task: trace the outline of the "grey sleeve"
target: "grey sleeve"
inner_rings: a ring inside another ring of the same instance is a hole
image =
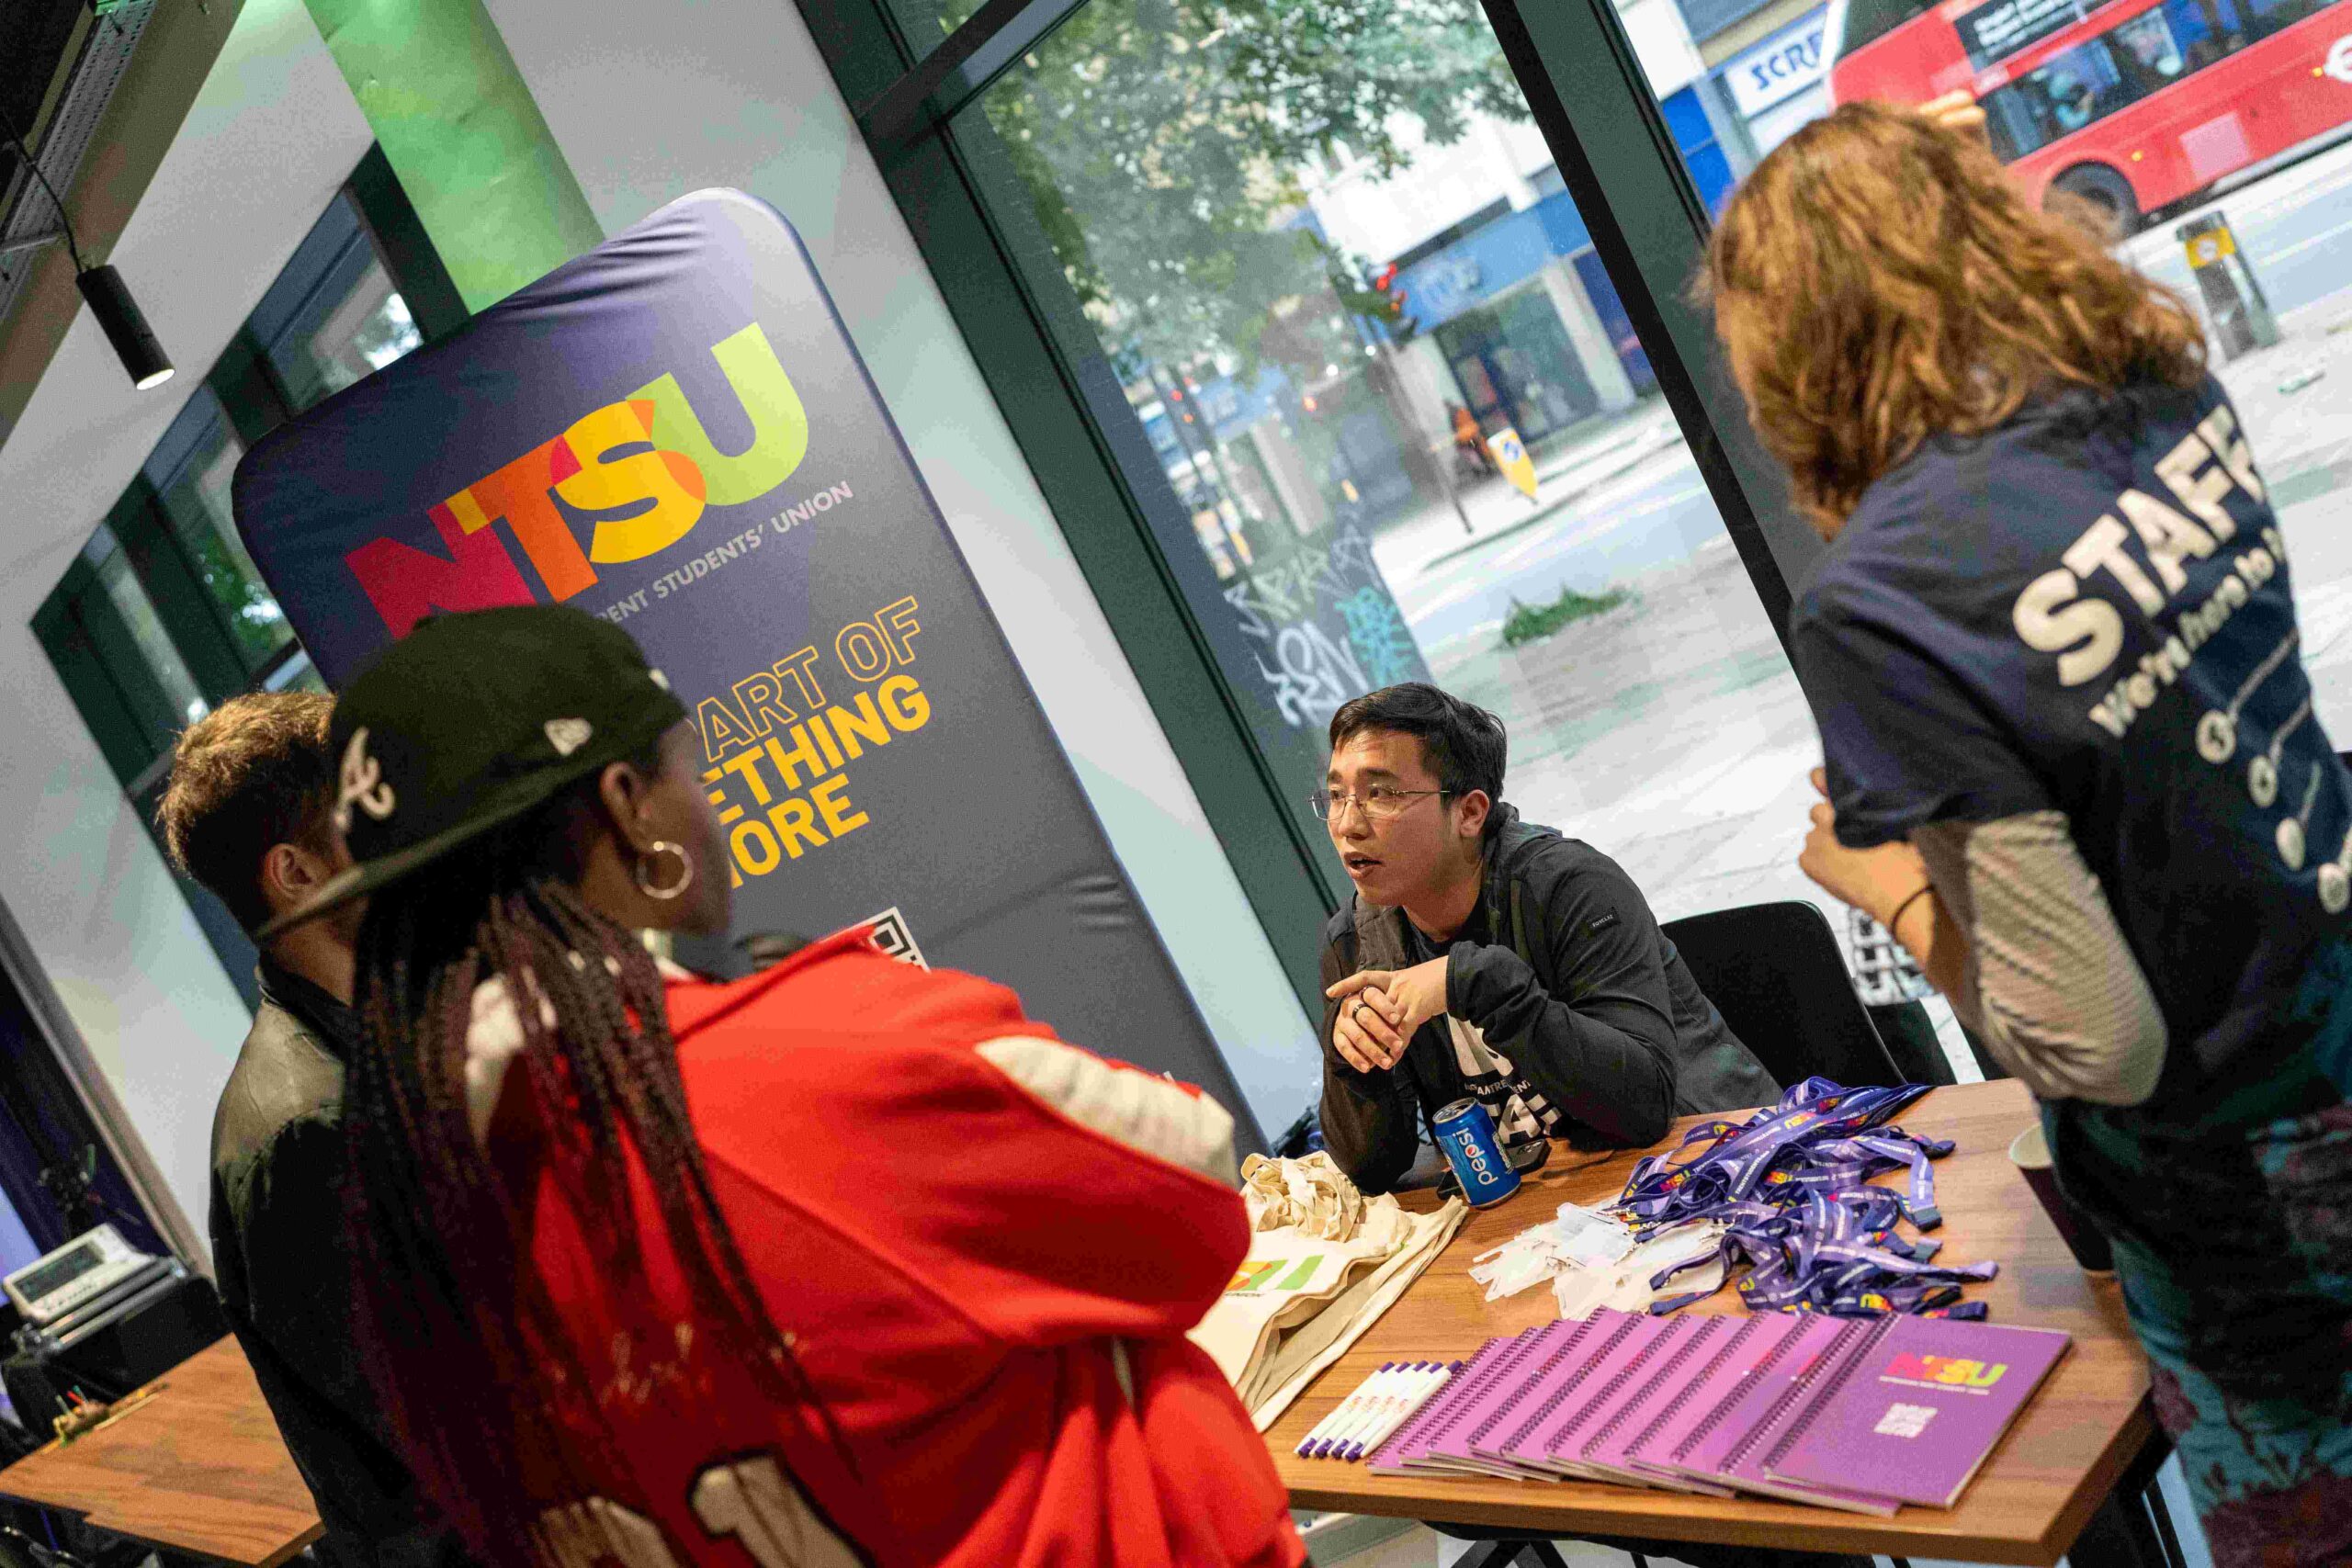
[[[1912,833],[1939,896],[1970,942],[1962,995],[1948,998],[1961,1020],[1981,1037],[1994,1056],[2042,1100],[2071,1099],[2116,1105],[2138,1105],[2153,1093],[2165,1060],[2168,1032],[2146,979],[2124,939],[2102,888],[2079,854],[2063,813],[2044,809],[1983,823],[1942,822]]]

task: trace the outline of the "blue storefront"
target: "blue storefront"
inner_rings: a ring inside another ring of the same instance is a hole
[[[1398,274],[1407,312],[1436,343],[1472,415],[1488,431],[1509,424],[1532,444],[1599,412],[1604,401],[1549,289],[1528,287],[1556,264],[1573,276],[1634,393],[1653,390],[1657,383],[1634,329],[1591,243],[1590,236],[1570,196],[1558,192],[1521,209],[1505,213]]]
[[[1686,85],[1661,100],[1660,107],[1673,140],[1709,213],[1719,216],[1737,180],[1740,172],[1719,130],[1707,115],[1696,85]]]

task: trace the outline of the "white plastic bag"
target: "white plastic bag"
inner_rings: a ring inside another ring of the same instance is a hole
[[[1705,1266],[1678,1276],[1660,1289],[1650,1284],[1655,1276],[1680,1262],[1720,1251],[1724,1224],[1703,1221],[1677,1226],[1632,1247],[1615,1261],[1599,1266],[1569,1269],[1559,1272],[1553,1280],[1559,1317],[1583,1319],[1600,1307],[1639,1313],[1664,1296],[1711,1292],[1724,1283],[1726,1269],[1719,1256]]]
[[[1553,1219],[1521,1232],[1507,1242],[1474,1259],[1468,1272],[1473,1280],[1487,1287],[1486,1299],[1492,1301],[1514,1295],[1567,1269],[1605,1267],[1624,1257],[1634,1246],[1631,1230],[1614,1217],[1563,1202]]]
[[[1308,1237],[1335,1240],[1351,1240],[1364,1217],[1366,1199],[1325,1151],[1315,1151],[1301,1158],[1272,1158],[1253,1154],[1241,1167],[1243,1196],[1253,1231],[1293,1229]]]

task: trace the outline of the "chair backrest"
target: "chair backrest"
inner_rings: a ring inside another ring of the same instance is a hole
[[[1940,1085],[1955,1084],[1958,1079],[1931,1017],[1920,1000],[1908,999],[1884,1004],[1865,1004],[1868,1016],[1893,1062],[1906,1081]]]
[[[1847,1086],[1894,1084],[1904,1081],[1855,991],[1831,928],[1815,905],[1787,900],[1712,912],[1667,922],[1662,929],[1732,1030],[1785,1088],[1818,1073]]]

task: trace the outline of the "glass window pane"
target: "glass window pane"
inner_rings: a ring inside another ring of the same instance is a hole
[[[1717,26],[1710,0],[1672,0],[1675,48],[1645,47],[1642,61],[1702,194],[1715,178],[1704,157],[1729,149],[1734,178],[1834,102],[1860,99],[1917,103],[1962,87],[1980,97],[1995,149],[2030,199],[2087,198],[2131,265],[2180,292],[2207,323],[2214,370],[2239,409],[2293,556],[2296,596],[2321,716],[2334,731],[2352,735],[2352,269],[2344,265],[2352,227],[2352,0],[1994,0],[1933,6],[1917,0],[1788,0]],[[2233,296],[2206,290],[2219,275],[2192,272],[2182,231],[2190,221],[2218,214],[2229,224],[2241,294],[2249,276],[2278,328],[2278,344],[2231,358],[2214,323]],[[1712,139],[1677,106],[1678,98],[1707,108]]]
[[[158,490],[163,509],[188,562],[213,600],[251,669],[258,667],[292,636],[282,612],[267,590],[234,527],[230,488],[235,467],[245,450],[223,418],[217,418],[176,471]]]
[[[979,10],[986,0],[886,0],[890,11],[896,16],[912,51],[920,58],[927,54]]]
[[[270,673],[264,682],[266,689],[277,692],[289,691],[328,693],[330,689],[306,652],[298,649],[287,661]]]
[[[1984,101],[1994,144],[2006,163],[2016,160],[2126,107],[2136,96],[2133,84],[2128,83],[2109,39],[2099,37],[2064,51],[2008,85],[1988,94]],[[2177,71],[2180,57],[2172,56]]]
[[[251,939],[215,895],[174,870],[172,875],[198,924],[251,1010],[258,1005],[256,976],[257,953]],[[162,835],[156,826],[158,809],[171,779],[170,770],[164,768],[141,790],[130,796],[134,810],[162,850]]]
[[[1792,861],[1817,752],[1806,707],[1631,323],[1481,14],[1474,5],[1232,9],[1150,0],[1094,0],[958,120],[968,147],[1003,178],[1000,218],[1037,223],[1124,390],[1135,488],[1174,499],[1152,525],[1228,682],[1250,710],[1268,761],[1300,797],[1322,774],[1329,717],[1342,701],[1398,680],[1429,679],[1501,715],[1511,731],[1508,796],[1530,818],[1583,837],[1623,862],[1663,917],[1808,893]]]
[[[165,630],[148,594],[132,571],[127,554],[116,547],[96,567],[96,581],[131,638],[147,675],[160,689],[166,703],[182,723],[193,723],[209,711],[197,683]],[[140,671],[118,671],[119,679],[136,681]]]
[[[1965,88],[1982,102],[1994,151],[2034,202],[2086,198],[2129,264],[2175,288],[2201,313],[2212,340],[2212,367],[2239,409],[2290,548],[2304,651],[2320,716],[2335,733],[2352,735],[2352,269],[2342,265],[2352,227],[2352,0],[1620,0],[1620,10],[1671,134],[1711,211],[1761,158],[1838,102],[1867,99],[1915,104]],[[2278,321],[2279,344],[2230,359],[2215,332],[2217,301],[2190,269],[2182,231],[2188,221],[2218,213],[2228,221],[2236,251]]]
[[[422,346],[421,332],[380,263],[364,250],[365,264],[351,283],[340,289],[324,291],[270,348],[270,355],[297,408],[307,408]]]

